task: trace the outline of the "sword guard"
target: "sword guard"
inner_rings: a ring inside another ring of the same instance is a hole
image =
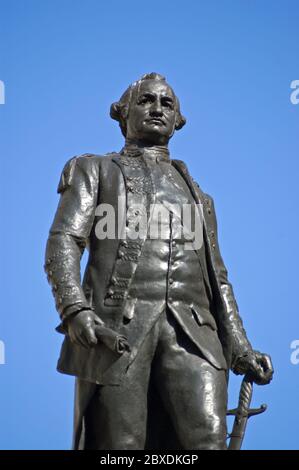
[[[266,404],[262,404],[259,408],[253,408],[248,410],[247,413],[248,418],[262,413],[266,411],[267,407],[267,405]],[[235,416],[239,415],[239,411],[238,408],[236,408],[234,409],[228,410],[226,414],[228,415],[226,416]]]
[[[248,418],[252,416],[254,416],[262,413],[265,412],[267,408],[267,404],[263,404],[258,408],[253,408],[248,410]]]

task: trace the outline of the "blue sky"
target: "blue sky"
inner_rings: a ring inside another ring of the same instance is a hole
[[[299,365],[291,364],[290,342],[299,338],[297,293],[298,257],[298,142],[299,106],[290,102],[290,83],[299,78],[299,3],[294,0],[218,0],[153,1],[145,3],[135,1],[55,0],[0,0],[0,78],[5,84],[5,104],[0,106],[2,175],[1,264],[2,306],[1,311],[0,338],[5,344],[5,364],[0,366],[0,449],[64,449],[70,447],[73,405],[73,379],[54,371],[62,337],[53,330],[59,321],[43,271],[43,259],[47,235],[58,201],[56,188],[63,165],[72,156],[86,152],[103,153],[121,148],[123,140],[117,124],[109,118],[109,104],[120,97],[127,85],[147,72],[156,71],[165,75],[179,96],[187,125],[173,137],[170,148],[173,158],[183,159],[202,188],[213,196],[217,210],[221,247],[248,335],[255,348],[272,354],[276,375],[271,386],[254,388],[253,407],[266,402],[269,408],[265,414],[251,419],[244,444],[245,449],[299,449],[298,432]],[[240,377],[232,377],[230,384],[230,406],[236,406]]]

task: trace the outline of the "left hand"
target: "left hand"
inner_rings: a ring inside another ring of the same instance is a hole
[[[274,370],[270,356],[266,354],[261,353],[258,351],[249,351],[246,355],[242,356],[238,359],[234,368],[234,372],[237,374],[249,374],[252,379],[256,384],[260,385],[264,385],[269,384],[273,377]]]

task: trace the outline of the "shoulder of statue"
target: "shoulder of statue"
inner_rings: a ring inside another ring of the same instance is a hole
[[[68,160],[63,169],[58,186],[57,191],[58,193],[62,193],[67,187],[71,186],[77,166],[87,175],[92,175],[97,173],[102,161],[108,157],[108,155],[100,155],[89,153],[84,153],[86,154],[77,155]]]
[[[178,167],[184,170],[185,170],[189,171],[188,170],[186,163],[182,160],[178,159],[171,159],[171,162],[173,166]]]
[[[184,176],[184,178],[188,180],[188,181],[192,180],[192,179],[187,166],[185,162],[183,160],[177,159],[171,159],[171,163],[172,165],[180,174]]]
[[[213,199],[211,195],[203,191],[198,182],[192,178],[194,184],[197,188],[201,196],[202,201],[208,210],[209,213],[210,211],[210,210],[214,208],[214,203]]]

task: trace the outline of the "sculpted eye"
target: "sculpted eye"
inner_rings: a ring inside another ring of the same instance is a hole
[[[138,101],[138,104],[145,104],[153,102],[154,99],[155,98],[150,95],[144,95],[143,97],[142,95]]]
[[[173,109],[174,108],[173,103],[171,100],[165,99],[167,100],[163,100],[162,105],[165,107],[170,108],[168,109]]]

